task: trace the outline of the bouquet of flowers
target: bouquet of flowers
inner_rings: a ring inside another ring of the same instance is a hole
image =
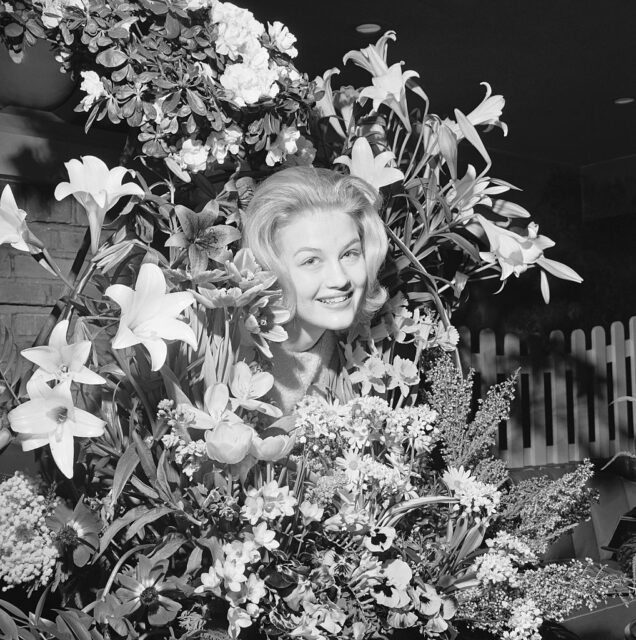
[[[319,638],[345,635],[358,640],[416,629],[426,637],[455,637],[458,628],[478,627],[513,638],[536,638],[543,617],[559,619],[574,607],[630,588],[625,578],[576,562],[553,571],[540,563],[548,542],[589,515],[588,465],[556,482],[512,486],[504,466],[491,452],[498,423],[506,417],[514,381],[495,386],[473,416],[471,383],[450,362],[458,337],[448,318],[471,278],[513,275],[538,267],[547,299],[546,273],[578,281],[571,269],[542,255],[551,244],[531,223],[521,230],[511,225],[530,215],[515,204],[494,197],[512,186],[486,176],[491,161],[475,127],[500,123],[503,98],[489,94],[476,110],[453,121],[428,113],[428,99],[412,73],[386,62],[390,31],[376,44],[344,57],[371,71],[371,87],[331,89],[333,70],[312,82],[293,66],[295,37],[278,21],[265,27],[248,11],[219,0],[142,0],[135,2],[69,0],[19,1],[6,5],[0,14],[1,37],[15,58],[39,37],[50,41],[64,70],[81,78],[88,127],[101,118],[129,126],[129,143],[117,168],[92,155],[67,162],[68,179],[55,187],[55,198],[75,197],[87,213],[87,236],[69,275],[61,272],[7,186],[0,199],[0,243],[28,253],[66,282],[66,289],[33,347],[18,352],[7,329],[2,335],[0,447],[17,437],[25,451],[36,450],[43,474],[38,480],[19,473],[0,482],[1,544],[0,580],[11,597],[0,601],[0,629],[11,638],[204,638],[256,629],[268,636]],[[342,343],[348,377],[348,397],[307,396],[288,417],[266,399],[274,383],[269,364],[272,343],[285,341],[288,316],[275,275],[258,264],[249,249],[240,247],[241,218],[258,180],[281,167],[297,164],[336,167],[366,180],[385,194],[384,218],[393,249],[384,279],[392,297],[371,324],[353,327]],[[464,139],[485,159],[486,169],[458,175],[457,148]],[[542,577],[571,590],[568,602],[553,602],[537,587]],[[417,109],[407,106],[407,92],[421,101]]]

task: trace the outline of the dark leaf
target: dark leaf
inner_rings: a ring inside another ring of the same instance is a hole
[[[172,15],[168,14],[166,17],[165,24],[166,37],[169,39],[174,39],[178,37],[181,30],[181,26],[178,20],[175,19]]]
[[[189,105],[193,112],[199,115],[204,116],[208,113],[205,105],[203,101],[199,95],[191,90],[187,88],[186,93],[187,101]]]
[[[0,609],[0,633],[3,639],[4,640],[18,640],[18,630],[17,626],[11,616],[2,609]]]
[[[96,58],[97,63],[110,68],[118,67],[127,62],[128,58],[123,52],[113,47],[99,53]]]
[[[113,504],[115,504],[124,487],[130,478],[136,467],[139,462],[139,458],[135,446],[129,446],[118,461],[116,467],[111,491],[112,495],[111,499]]]
[[[137,519],[132,526],[131,525],[126,533],[125,539],[129,540],[142,531],[145,526],[174,511],[171,507],[157,507],[147,511],[144,515]]]

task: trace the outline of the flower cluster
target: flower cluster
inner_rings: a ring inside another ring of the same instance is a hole
[[[481,482],[472,477],[470,470],[451,468],[444,472],[442,479],[448,488],[459,502],[452,508],[461,514],[470,513],[475,517],[476,521],[488,520],[496,511],[501,499],[501,492],[494,485]]]
[[[29,253],[67,283],[66,296],[58,302],[51,333],[22,354],[34,367],[9,382],[8,424],[27,450],[49,446],[41,464],[65,502],[53,507],[19,474],[0,487],[8,529],[2,532],[3,584],[48,589],[35,616],[9,611],[21,637],[38,638],[80,630],[96,637],[212,637],[223,626],[234,640],[249,626],[269,637],[366,640],[410,629],[426,638],[453,638],[457,619],[516,638],[533,638],[542,617],[559,615],[553,603],[528,583],[554,581],[560,588],[581,578],[576,569],[542,579],[533,551],[584,514],[588,494],[581,487],[588,467],[557,484],[520,485],[500,492],[508,472],[488,454],[498,423],[506,417],[513,383],[496,386],[470,422],[471,379],[425,371],[431,362],[456,348],[458,335],[448,318],[471,280],[540,269],[546,298],[546,273],[577,281],[576,273],[542,255],[551,245],[519,206],[499,197],[512,187],[457,159],[459,143],[472,144],[490,167],[477,127],[501,126],[503,99],[489,90],[478,108],[443,119],[431,113],[417,74],[386,58],[393,32],[345,58],[371,74],[366,87],[331,89],[335,68],[312,83],[293,66],[296,39],[280,21],[264,25],[248,10],[222,0],[90,0],[23,0],[1,16],[0,36],[16,57],[39,37],[53,42],[60,65],[78,76],[89,128],[99,118],[126,124],[138,172],[88,156],[65,163],[69,178],[54,189],[57,200],[72,196],[86,212],[92,256],[82,247],[68,281],[25,223],[26,215],[7,186],[0,199],[0,242]],[[360,177],[384,194],[386,225],[399,282],[384,282],[391,296],[375,319],[355,325],[343,339],[344,366],[333,390],[302,400],[291,417],[270,401],[272,342],[285,342],[290,314],[275,273],[263,268],[248,249],[239,248],[244,214],[258,180],[281,166],[312,164]],[[599,579],[580,582],[596,596],[611,585]],[[546,494],[560,510],[558,517],[539,505]],[[453,255],[454,275],[448,273],[448,253]],[[523,500],[536,487],[538,498]],[[421,387],[432,378],[431,393]]]
[[[0,482],[0,519],[4,525],[0,528],[0,554],[2,558],[0,565],[0,579],[3,591],[18,585],[22,585],[32,588],[46,585],[51,581],[54,569],[59,553],[46,520],[55,507],[55,501],[51,501],[41,494],[35,482],[20,472]]]
[[[544,620],[541,617],[541,612],[532,600],[516,600],[511,605],[512,612],[509,623],[511,630],[504,631],[502,638],[505,640],[541,640],[542,636],[539,632],[539,628]]]

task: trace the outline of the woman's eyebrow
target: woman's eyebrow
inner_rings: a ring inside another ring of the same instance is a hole
[[[294,256],[304,251],[319,253],[323,250],[315,247],[300,247],[294,252]],[[356,237],[351,239],[347,244],[343,246],[341,250],[345,250],[352,246],[361,242],[360,238]]]

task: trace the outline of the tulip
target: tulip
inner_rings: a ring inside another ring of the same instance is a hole
[[[131,195],[144,196],[144,191],[139,185],[132,183],[122,184],[122,180],[128,172],[126,168],[119,166],[109,170],[107,166],[101,159],[91,155],[85,156],[81,160],[73,159],[65,164],[71,182],[63,182],[57,185],[54,193],[56,200],[61,200],[72,194],[84,208],[88,216],[91,239],[91,247],[93,254],[97,254],[102,225],[106,214],[122,197]]]
[[[242,422],[231,423],[227,422],[222,422],[214,429],[206,432],[205,437],[208,456],[212,459],[225,464],[238,464],[247,456],[250,451],[255,434],[255,430],[250,426]]]
[[[295,444],[295,437],[286,435],[277,435],[262,439],[258,436],[254,436],[250,452],[256,459],[272,462],[279,460],[288,456],[291,452]]]
[[[194,350],[197,346],[197,340],[191,328],[182,321],[177,320],[177,316],[195,301],[191,293],[185,292],[166,293],[166,280],[161,270],[156,264],[146,263],[141,265],[134,289],[125,285],[115,284],[106,289],[105,294],[117,303],[121,308],[121,318],[117,333],[112,342],[112,349],[122,349],[141,343],[150,353],[153,372],[160,369],[167,357],[167,347],[164,340],[176,339],[188,343]]]

